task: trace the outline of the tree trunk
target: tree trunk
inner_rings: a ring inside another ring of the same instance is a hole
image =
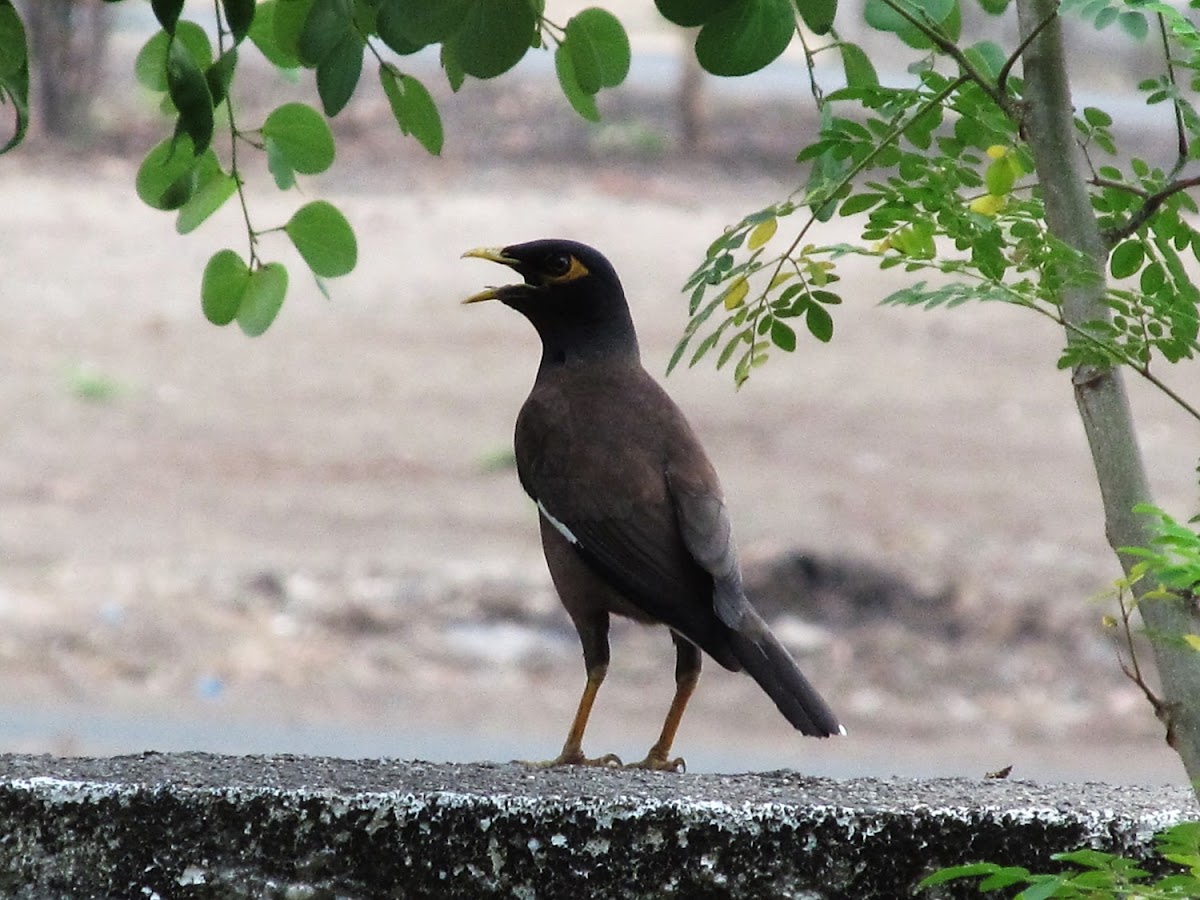
[[[1098,278],[1094,286],[1067,288],[1062,298],[1063,319],[1073,327],[1111,317],[1103,298],[1107,251],[1091,206],[1081,156],[1076,141],[1066,62],[1056,0],[1016,0],[1022,39],[1034,32],[1043,21],[1051,21],[1030,44],[1023,59],[1027,113],[1024,123],[1046,209],[1047,223],[1052,233],[1092,261]],[[1073,372],[1072,381],[1103,499],[1107,538],[1127,573],[1137,560],[1119,552],[1122,547],[1147,545],[1152,535],[1147,519],[1132,512],[1134,505],[1152,500],[1120,369],[1111,367],[1079,366]],[[1149,634],[1161,682],[1164,705],[1158,712],[1167,728],[1166,740],[1179,753],[1192,784],[1200,784],[1200,655],[1180,639],[1182,635],[1200,631],[1200,619],[1192,598],[1142,599],[1146,591],[1157,585],[1137,584],[1133,591]],[[1068,340],[1078,339],[1068,331]]]
[[[29,31],[30,49],[36,75],[33,102],[35,108],[34,121],[45,135],[62,138],[80,138],[90,131],[90,109],[103,77],[111,20],[109,6],[101,0],[27,0],[24,15]]]

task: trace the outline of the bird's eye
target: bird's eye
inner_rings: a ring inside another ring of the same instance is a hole
[[[559,277],[565,275],[571,269],[572,259],[568,254],[557,253],[548,257],[545,262],[545,270],[551,277]]]

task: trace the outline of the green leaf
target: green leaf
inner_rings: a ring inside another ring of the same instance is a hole
[[[21,18],[9,0],[3,0],[0,4],[0,80],[14,77],[27,67],[28,55],[27,38]]]
[[[1086,122],[1093,127],[1110,127],[1113,123],[1113,118],[1105,111],[1095,107],[1085,107],[1083,110],[1083,115]]]
[[[255,16],[248,33],[249,38],[265,57],[275,66],[285,69],[291,69],[299,66],[299,60],[295,53],[294,41],[290,51],[286,50],[280,45],[277,35],[275,17],[280,4],[283,0],[260,0]]]
[[[796,345],[796,336],[795,332],[791,327],[781,320],[776,318],[771,321],[770,330],[771,341],[778,347],[786,352],[794,352]]]
[[[250,279],[250,271],[240,255],[229,249],[224,249],[213,255],[207,263],[202,277],[201,290],[202,310],[206,318],[213,324],[220,326],[227,325],[237,317]]]
[[[271,139],[282,156],[295,171],[305,174],[315,174],[325,171],[332,164],[335,154],[335,146],[332,133],[326,120],[312,108],[302,103],[294,102],[276,108],[268,117],[261,129],[264,136]]]
[[[1005,155],[992,161],[985,172],[984,180],[989,194],[996,196],[1006,196],[1011,192],[1016,181],[1018,170],[1014,164],[1011,156]]]
[[[286,296],[288,277],[286,268],[281,263],[273,262],[265,265],[249,274],[236,317],[238,323],[245,334],[254,338],[264,333],[274,321]]]
[[[297,48],[300,61],[307,67],[317,67],[343,43],[348,36],[355,34],[353,19],[352,0],[312,0],[310,9],[298,37]]]
[[[964,52],[967,59],[984,75],[993,79],[997,78],[1007,61],[1007,55],[1003,48],[991,41],[980,41],[966,48]]]
[[[979,5],[984,11],[990,15],[998,16],[1004,14],[1007,10],[1010,0],[979,0]]]
[[[221,0],[225,20],[233,36],[235,44],[240,43],[247,35],[252,25],[256,10],[255,0]]]
[[[431,155],[439,155],[443,145],[443,128],[438,109],[431,96],[420,81],[413,77],[399,72],[389,62],[380,66],[379,73],[381,82],[396,121],[403,133],[415,137]]]
[[[15,114],[15,125],[11,136],[0,148],[0,155],[21,144],[27,132],[29,121],[28,95],[29,91],[28,46],[25,30],[21,18],[9,0],[0,0],[0,103],[11,101]]]
[[[851,216],[865,211],[876,205],[883,199],[883,195],[876,193],[864,193],[850,196],[841,204],[840,213],[843,216]]]
[[[314,5],[315,0],[277,0],[273,17],[274,43],[281,54],[300,63],[302,55],[299,48],[301,35],[305,28],[309,13]]]
[[[296,180],[296,173],[278,143],[272,138],[266,137],[264,141],[266,151],[268,168],[279,190],[284,191],[288,190],[295,186]]]
[[[1145,15],[1137,11],[1127,10],[1121,12],[1118,17],[1118,24],[1125,33],[1137,41],[1144,41],[1149,34],[1149,25]]]
[[[838,46],[842,57],[847,86],[853,89],[878,86],[879,82],[877,73],[869,57],[858,45],[844,41]]]
[[[810,333],[819,341],[827,343],[832,339],[834,327],[832,316],[824,306],[816,303],[808,304],[805,316],[805,323]]]
[[[532,45],[538,22],[533,6],[528,0],[472,0],[463,15],[461,27],[445,44],[464,73],[484,79],[496,77],[514,66]]]
[[[173,35],[184,5],[184,0],[151,0],[152,9],[157,19],[165,32]]]
[[[440,61],[448,83],[452,91],[457,93],[465,82],[466,74],[459,63],[452,46],[448,43],[443,43],[440,55]]]
[[[227,98],[229,89],[233,79],[238,57],[236,48],[230,48],[205,70],[205,79],[211,95],[214,107],[218,106]]]
[[[973,863],[971,864],[943,868],[938,870],[926,877],[917,885],[918,889],[922,889],[943,884],[955,880],[978,877],[995,873],[1002,868],[994,863]]]
[[[705,70],[718,76],[736,76],[748,74],[764,67],[782,54],[795,34],[794,15],[789,0],[736,0],[706,22],[696,40],[695,49],[697,59]]]
[[[381,0],[377,23],[379,37],[390,47],[398,53],[406,52],[393,45],[394,41],[413,48],[409,53],[428,45],[445,41],[457,31],[471,0]]]
[[[596,122],[601,120],[594,94],[585,92],[578,83],[571,54],[564,45],[560,44],[556,49],[554,56],[556,75],[563,93],[574,110],[588,121]]]
[[[237,180],[231,175],[222,170],[210,148],[195,169],[195,185],[190,197],[179,210],[176,225],[178,234],[186,234],[196,229],[222,206],[237,191]]]
[[[1113,278],[1120,279],[1132,276],[1141,266],[1145,257],[1145,251],[1141,239],[1131,239],[1123,242],[1113,250],[1110,260],[1110,270]]]
[[[173,39],[167,32],[159,30],[141,48],[135,60],[135,76],[138,82],[151,91],[163,93],[168,91],[167,72],[168,51]],[[208,36],[198,24],[186,20],[177,25],[174,41],[181,42],[201,69],[207,69],[212,63],[212,47]]]
[[[707,22],[723,9],[737,2],[737,0],[655,0],[655,4],[662,16],[678,26],[691,27],[702,25]]]
[[[796,7],[808,28],[818,35],[826,35],[832,27],[836,15],[837,5],[837,0],[794,0]]]
[[[313,201],[300,208],[287,223],[284,229],[301,255],[314,273],[323,277],[336,277],[350,272],[356,264],[357,245],[354,233],[347,220],[337,208],[327,201]]]
[[[864,7],[864,16],[868,24],[877,30],[896,34],[908,45],[918,49],[929,49],[933,43],[914,25],[905,17],[881,0],[866,0]],[[919,21],[927,21],[935,25],[941,25],[951,18],[957,7],[956,0],[899,0],[899,4]]]
[[[165,139],[150,150],[140,165],[136,177],[136,191],[140,199],[150,207],[162,210],[174,210],[184,205],[191,196],[194,188],[193,173],[197,163],[191,140],[185,135]]]
[[[211,142],[214,128],[213,101],[203,72],[188,48],[179,40],[172,40],[169,46],[166,63],[166,71],[168,90],[171,100],[179,114],[179,126],[191,138],[197,154],[206,150]]]
[[[593,94],[603,87],[618,86],[628,74],[631,59],[630,44],[624,28],[617,18],[605,10],[593,7],[583,10],[567,21],[564,42],[569,49],[580,86],[586,93]]]
[[[351,30],[318,65],[316,72],[317,87],[325,114],[331,118],[341,111],[352,97],[361,74],[365,46],[361,37]]]

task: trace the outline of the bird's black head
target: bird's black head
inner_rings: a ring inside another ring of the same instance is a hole
[[[521,283],[488,288],[465,299],[465,304],[496,299],[526,316],[538,331],[543,343],[543,365],[600,357],[638,356],[637,339],[619,278],[612,266],[602,254],[587,245],[568,240],[546,239],[499,248],[484,248],[468,251],[464,256],[482,258],[509,266],[525,280]]]

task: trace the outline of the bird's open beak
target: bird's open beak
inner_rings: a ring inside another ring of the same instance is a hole
[[[498,263],[511,267],[518,265],[519,261],[512,257],[506,256],[501,248],[491,248],[484,247],[469,250],[462,254],[462,258],[479,258]],[[463,305],[497,299],[500,295],[502,288],[490,287],[470,296],[463,300]]]

